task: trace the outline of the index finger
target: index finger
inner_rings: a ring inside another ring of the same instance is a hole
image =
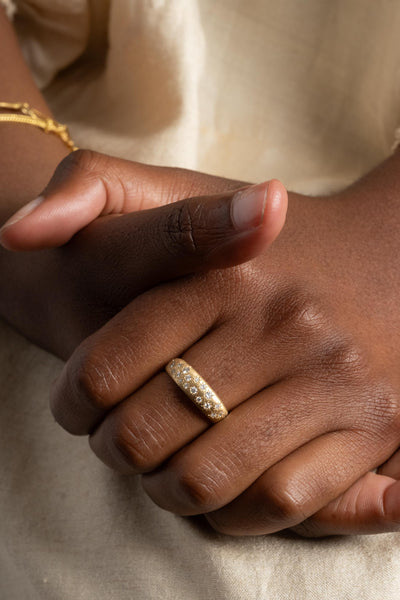
[[[181,279],[164,287],[156,288],[138,297],[97,332],[85,340],[77,349],[66,364],[52,391],[50,403],[55,420],[65,429],[76,436],[90,433],[110,409],[136,390],[163,368],[171,357],[178,356],[200,338],[213,326],[219,315],[218,296],[204,293],[204,279],[199,277],[191,282],[191,294],[183,293],[186,282]],[[182,328],[182,317],[185,313],[191,316]]]

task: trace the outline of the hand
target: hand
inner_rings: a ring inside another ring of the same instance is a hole
[[[215,530],[234,535],[264,534],[292,527],[301,534],[364,533],[398,530],[400,521],[400,487],[395,458],[378,473],[370,472],[390,458],[399,446],[400,424],[399,330],[400,244],[397,229],[400,214],[397,159],[392,159],[358,184],[328,199],[289,195],[288,223],[271,249],[244,265],[168,283],[141,295],[78,348],[68,362],[53,392],[51,405],[56,419],[71,434],[89,434],[92,449],[108,466],[127,473],[141,473],[144,489],[159,506],[182,515],[204,514]],[[181,356],[207,380],[231,411],[227,418],[211,427],[162,370],[171,358]]]
[[[229,266],[250,259],[268,246],[279,233],[285,220],[287,198],[285,189],[277,180],[261,186],[252,203],[247,201],[243,191],[235,196],[232,190],[244,185],[240,183],[182,170],[151,167],[86,151],[77,151],[63,160],[43,194],[44,202],[31,205],[13,217],[2,230],[1,242],[9,248],[23,250],[48,248],[37,253],[27,252],[16,254],[3,251],[0,255],[0,271],[7,286],[3,287],[0,302],[0,313],[25,335],[43,347],[65,358],[88,335],[97,329],[137,295],[161,282],[198,271]],[[172,201],[201,194],[208,196],[189,199],[167,205]],[[71,240],[74,233],[89,224]],[[61,248],[50,248],[68,242]]]

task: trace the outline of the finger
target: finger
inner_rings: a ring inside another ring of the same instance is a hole
[[[179,450],[195,439],[209,427],[209,423],[165,372],[158,374],[139,389],[119,403],[121,396],[119,389],[123,379],[129,379],[129,371],[114,366],[113,372],[101,376],[100,381],[107,380],[107,388],[118,402],[110,401],[109,408],[115,407],[107,413],[104,406],[103,420],[94,431],[95,422],[90,422],[88,431],[92,431],[90,442],[93,451],[106,464],[116,470],[126,473],[148,472],[156,468]],[[273,383],[293,375],[294,369],[302,367],[301,352],[304,341],[300,335],[298,353],[293,346],[293,358],[286,356],[286,342],[284,336],[273,336],[270,329],[261,327],[257,314],[253,313],[253,318],[243,330],[239,340],[232,344],[232,332],[241,327],[244,315],[240,312],[225,322],[225,305],[217,321],[207,333],[180,356],[198,370],[230,411],[244,401]],[[96,363],[108,365],[118,353],[118,339],[108,338]],[[192,328],[193,311],[188,313],[184,306],[179,319],[182,332]],[[207,295],[204,306],[211,300],[207,288],[213,289],[210,280],[207,285],[201,285],[201,294]],[[163,322],[159,319],[159,331],[170,327],[169,322]],[[297,407],[307,410],[300,396]],[[197,288],[191,292],[202,304]],[[144,369],[145,365],[136,364],[136,373]],[[69,403],[70,393],[66,393],[62,401]],[[245,267],[240,274],[241,279],[245,277]],[[169,362],[171,355],[166,355],[165,363]],[[262,293],[267,296],[269,292],[263,288]],[[132,337],[129,342],[131,348],[134,342]],[[126,310],[126,322],[130,321]],[[313,397],[310,392],[307,402]],[[101,351],[98,342],[97,351]],[[217,297],[222,298],[217,290]]]
[[[66,364],[51,393],[50,404],[54,417],[63,428],[72,433],[80,435],[89,433],[112,407],[134,392],[163,368],[171,357],[180,355],[214,325],[219,315],[218,298],[211,294],[204,294],[203,281],[200,277],[191,282],[192,295],[181,293],[187,284],[180,280],[169,284],[167,289],[160,287],[140,296],[80,345]],[[182,314],[191,315],[182,328]]]
[[[298,382],[284,381],[254,396],[234,409],[226,418],[209,429],[156,470],[143,476],[143,484],[146,491],[153,500],[164,509],[184,515],[217,512],[221,516],[219,529],[227,533],[242,531],[246,527],[252,528],[250,533],[262,533],[259,526],[270,525],[268,519],[273,520],[277,531],[291,524],[290,492],[281,496],[282,486],[268,488],[269,501],[263,486],[262,476],[264,472],[299,448],[321,436],[334,426],[347,429],[350,425],[350,418],[348,414],[337,415],[330,405],[331,395],[328,390],[304,388]],[[361,453],[359,463],[352,466],[348,486],[368,468],[368,459]],[[337,495],[335,484],[329,482],[327,493],[331,499]],[[249,510],[254,517],[256,524],[249,524]],[[295,514],[298,523],[304,516]],[[277,515],[282,519],[276,527]],[[289,502],[289,508],[285,508],[285,502]]]
[[[113,407],[128,399],[127,404],[114,415],[120,421],[143,423],[157,419],[175,434],[161,449],[155,445],[153,452],[155,460],[164,459],[199,433],[197,422],[188,438],[180,436],[181,429],[176,430],[176,423],[182,419],[182,395],[177,389],[171,394],[152,382],[143,387],[139,395],[129,398],[175,356],[183,356],[209,381],[217,385],[217,391],[230,409],[268,385],[307,367],[307,356],[304,351],[305,343],[313,346],[321,365],[325,359],[331,371],[336,363],[340,370],[343,363],[343,348],[332,343],[325,349],[320,348],[321,343],[310,333],[308,314],[303,324],[304,308],[302,303],[295,305],[290,295],[285,301],[280,296],[279,307],[283,312],[280,319],[265,319],[264,310],[260,314],[252,306],[252,317],[246,328],[241,327],[250,307],[244,303],[242,311],[237,309],[237,298],[226,291],[224,280],[218,271],[189,281],[178,281],[147,293],[130,304],[98,332],[81,345],[68,362],[52,393],[51,405],[55,418],[66,430],[76,434],[89,434]],[[232,272],[241,286],[246,279],[249,285],[258,285],[250,263]],[[296,325],[298,347],[294,347],[290,357],[287,352],[286,322],[291,326]],[[277,304],[276,291],[266,289],[263,284],[258,291],[273,306]],[[239,341],[232,345],[232,332],[239,328],[243,331]],[[341,380],[347,381],[348,376],[341,372]],[[166,399],[160,406],[159,397]],[[202,343],[193,345],[201,337]],[[144,428],[143,437],[149,436]]]
[[[123,306],[135,296],[155,285],[184,275],[206,270],[229,267],[249,260],[267,248],[278,235],[284,224],[287,205],[287,194],[280,182],[274,181],[248,187],[237,192],[203,198],[192,198],[155,209],[136,212],[116,218],[100,219],[77,236],[74,243],[74,251],[83,256],[88,266],[88,290],[94,290],[97,299],[114,297],[114,303],[118,306]]]
[[[306,537],[318,537],[332,535],[354,535],[383,533],[400,531],[400,481],[390,477],[369,472],[362,477],[345,492],[304,522],[293,528],[296,533]]]
[[[194,204],[196,208],[190,220],[189,237],[189,244],[193,245],[193,239],[197,240],[194,244],[194,253],[185,251],[185,246],[188,242],[184,235],[178,236],[178,243],[170,238],[171,229],[168,225],[174,210],[181,214],[183,210],[175,205],[170,205],[160,210],[166,213],[161,221],[166,224],[167,236],[163,239],[161,235],[150,238],[150,259],[144,267],[142,285],[149,285],[149,278],[154,277],[153,284],[164,278],[195,270],[196,262],[200,271],[204,266],[204,261],[201,257],[209,251],[210,241],[202,230],[208,216],[214,212],[221,215],[218,219],[226,222],[221,226],[227,230],[227,242],[220,247],[219,252],[215,242],[210,242],[214,247],[207,264],[215,266],[223,266],[224,260],[227,266],[234,260],[242,260],[249,258],[251,254],[266,246],[269,238],[276,234],[284,219],[282,208],[285,212],[285,200],[281,199],[280,184],[277,189],[273,183],[269,186],[256,186],[258,191],[255,195],[255,199],[261,212],[262,224],[257,227],[251,227],[251,233],[247,244],[241,242],[235,252],[235,241],[228,242],[240,218],[247,214],[243,209],[243,200],[245,205],[250,204],[254,201],[254,189],[250,188],[250,201],[246,192],[242,191],[230,198],[222,197],[210,202],[204,207],[200,199],[189,200],[180,204],[187,205]],[[109,333],[111,338],[116,340],[112,330],[119,332],[123,331],[124,344],[129,337],[121,325],[127,317],[133,311],[144,311],[139,299],[128,311],[124,311],[107,325],[104,331],[100,331],[100,337]],[[100,412],[96,409],[91,417],[77,414],[72,423],[60,415],[60,422],[69,431],[87,432],[87,428],[91,426],[93,419],[97,420]],[[78,383],[68,393],[64,393],[64,382],[55,393],[54,398],[66,398],[66,400],[54,400],[53,406],[56,414],[61,414],[59,408],[63,406],[62,413],[70,401],[74,407],[76,403],[75,396],[79,396],[79,389],[84,384]],[[183,336],[180,345],[176,346],[167,343],[164,348],[164,366],[170,357],[178,355],[186,347],[190,346],[192,338],[188,338],[185,345]],[[136,345],[142,343],[136,331],[145,333],[144,329],[146,321],[142,316],[143,321],[139,324],[135,318],[129,322],[136,324],[132,334],[132,344]],[[147,311],[147,315],[153,323],[159,312],[159,307],[162,306],[165,312],[168,302],[163,298],[164,291],[160,290],[161,301],[153,314]],[[104,360],[104,364],[112,364],[115,360],[116,353],[112,344],[108,343],[107,351],[111,354],[108,360]],[[67,373],[62,381],[66,382],[75,363],[74,358],[69,364]],[[168,322],[168,332],[165,332],[165,318],[163,317],[162,325],[164,334],[168,338],[172,323]],[[151,323],[147,328],[147,337],[155,336],[154,328]],[[169,301],[176,312],[177,300],[169,294]],[[221,243],[221,229],[216,228],[215,238]],[[136,389],[135,381],[131,381],[132,387],[125,392],[130,393]],[[93,348],[98,339],[96,335],[89,343]],[[115,402],[118,402],[124,398],[117,392]],[[153,368],[160,369],[159,356]],[[203,314],[206,301],[199,307],[199,311]],[[265,210],[265,203],[271,194],[272,199]],[[138,278],[138,272],[133,270],[132,279]],[[147,241],[138,237],[139,246]],[[205,301],[205,290],[201,288],[201,295]],[[206,330],[198,330],[194,339]],[[250,225],[254,224],[254,212],[251,216]],[[140,215],[142,221],[150,211]],[[179,331],[181,324],[177,318],[176,325]],[[83,419],[82,424],[78,426],[80,415]],[[119,276],[124,273],[122,269],[118,269]],[[114,271],[116,266],[122,266],[112,262]],[[145,370],[147,377],[153,372]],[[110,280],[106,278],[106,284],[110,286]],[[128,268],[131,257],[127,256]],[[179,225],[178,234],[183,229]],[[103,245],[107,255],[107,245]],[[125,279],[130,283],[130,279],[127,275]],[[158,322],[155,330],[161,326]],[[80,368],[80,372],[84,372],[85,368]],[[77,355],[82,354],[82,347]],[[107,407],[101,406],[103,412]],[[270,221],[269,213],[273,213]],[[179,263],[181,253],[182,264]],[[212,228],[206,226],[207,231]],[[141,380],[142,385],[146,380]],[[188,314],[192,314],[191,308]],[[239,217],[235,216],[238,212]],[[88,347],[87,343],[84,348]]]
[[[1,230],[0,242],[4,247],[14,250],[27,250],[58,246],[66,243],[73,235],[100,215],[118,214],[156,207],[190,196],[212,194],[240,187],[243,183],[180,169],[154,167],[111,157],[87,150],[78,150],[65,158],[57,168],[50,182],[42,194],[11,217]]]
[[[240,496],[228,505],[206,516],[209,522],[219,531],[233,535],[258,535],[272,533],[301,523],[339,496],[351,486],[384,455],[388,448],[382,448],[381,440],[369,438],[370,445],[366,448],[364,432],[357,433],[352,429],[332,432],[311,441],[298,449],[270,468]],[[336,529],[336,516],[331,519],[332,531]]]
[[[91,448],[100,459],[111,468],[124,473],[141,473],[153,470],[209,428],[209,422],[165,372],[158,374],[134,393],[112,409],[92,433],[90,440]],[[223,327],[214,330],[195,344],[182,356],[204,374],[207,382],[219,397],[224,399],[227,410],[231,410],[240,404],[243,400],[255,394],[265,386],[268,374],[261,370],[257,373],[255,365],[244,359],[237,365],[237,348],[233,349],[229,343],[231,336]],[[257,352],[258,342],[254,339],[251,347],[242,341],[241,352],[242,357],[250,356],[250,349],[256,352],[261,364],[262,356]],[[222,348],[216,361],[212,348]],[[191,328],[188,315],[186,327]]]
[[[277,329],[285,326],[273,320],[268,320],[253,307],[252,318],[245,329],[241,326],[250,308],[245,303],[242,310],[237,310],[237,298],[226,291],[224,280],[217,271],[188,280],[179,280],[146,293],[132,302],[101,329],[82,343],[67,363],[53,390],[51,404],[54,416],[61,426],[74,434],[86,434],[93,431],[109,410],[134,394],[174,357],[181,356],[196,368],[217,391],[230,409],[264,387],[303,367],[305,362],[304,343],[312,340],[320,361],[323,354],[315,340],[301,330],[299,319],[296,340],[300,346],[288,357],[286,335],[277,335]],[[170,422],[175,434],[171,452],[176,450],[175,444],[187,443],[186,438],[181,439],[175,425],[182,416],[182,412],[174,413],[173,406],[182,406],[182,394],[177,387],[172,395],[149,382],[139,395],[131,398],[125,408],[116,413],[120,419],[137,419],[137,410],[132,406],[136,401],[139,412],[143,410],[143,420],[152,420],[165,407],[165,418]],[[256,286],[250,263],[231,273],[240,285],[247,278]],[[296,317],[293,313],[305,314],[301,305],[296,310],[291,302],[286,317],[292,325]],[[326,358],[331,368],[340,351],[331,347]],[[266,290],[263,284],[258,292],[272,301],[275,296],[274,290]],[[232,332],[242,328],[241,339],[232,345]],[[159,396],[165,399],[160,407]],[[156,447],[153,454],[158,457]]]

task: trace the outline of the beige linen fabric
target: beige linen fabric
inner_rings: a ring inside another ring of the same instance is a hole
[[[400,4],[389,0],[279,0],[115,0],[108,2],[32,0],[19,3],[15,22],[23,50],[59,119],[67,121],[78,144],[136,160],[188,167],[242,179],[263,180],[275,175],[295,190],[318,193],[344,186],[389,155],[400,120]],[[197,600],[287,599],[398,600],[400,587],[400,538],[395,534],[310,541],[287,535],[234,539],[214,533],[200,519],[183,519],[158,509],[142,492],[139,478],[123,477],[107,469],[90,453],[86,439],[70,437],[54,423],[47,406],[48,391],[62,364],[25,340],[4,324],[0,324],[0,461],[0,598],[7,600],[130,600],[134,599]]]

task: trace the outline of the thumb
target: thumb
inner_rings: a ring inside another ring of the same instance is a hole
[[[100,218],[76,236],[74,243],[91,266],[95,265],[95,281],[92,287],[99,295],[110,296],[110,289],[118,290],[119,297],[112,300],[123,306],[135,295],[159,283],[188,274],[205,270],[228,267],[245,262],[258,255],[278,236],[284,224],[287,207],[287,193],[283,185],[276,180],[248,187],[233,192],[205,197],[191,198],[156,208],[114,217]],[[117,272],[119,285],[110,285],[110,280],[114,281]]]
[[[240,187],[243,183],[181,169],[148,165],[109,156],[88,150],[78,150],[65,157],[58,166],[48,185],[40,196],[25,206],[8,220],[0,231],[0,244],[10,250],[35,250],[60,246],[66,243],[80,230],[100,216],[115,214],[122,214],[163,205],[189,196],[213,194],[217,192]]]
[[[318,537],[332,535],[354,535],[383,533],[399,531],[400,527],[400,481],[384,475],[369,472],[356,482],[338,498],[334,500],[311,517],[299,525],[291,529],[304,537]]]
[[[124,195],[114,163],[120,164],[119,159],[113,159],[108,156],[85,150],[78,150],[65,157],[57,167],[49,183],[39,197],[31,201],[12,216],[3,226],[0,231],[0,243],[9,250],[36,250],[60,246],[66,243],[81,229],[101,215],[124,212]]]

